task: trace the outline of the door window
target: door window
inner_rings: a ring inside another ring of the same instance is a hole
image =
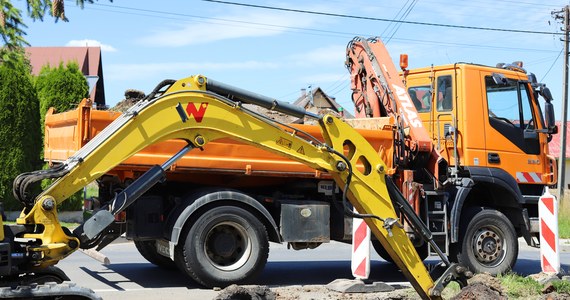
[[[453,98],[452,79],[451,75],[447,75],[445,76],[439,76],[437,80],[437,111],[448,111],[452,110],[453,106],[452,101]]]
[[[427,112],[431,111],[431,106],[432,92],[430,86],[419,86],[415,87],[411,87],[407,90],[417,111],[420,112]]]
[[[491,76],[485,76],[487,102],[488,106],[489,122],[491,126],[510,140],[522,150],[529,154],[533,154],[538,151],[538,139],[534,140],[524,140],[524,129],[529,130],[536,129],[536,122],[533,121],[533,115],[530,103],[531,99],[526,83],[517,81],[513,79],[503,78],[499,82]]]

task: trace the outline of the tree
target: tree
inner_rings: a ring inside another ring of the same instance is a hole
[[[12,5],[12,0],[0,0],[0,35],[4,44],[0,48],[0,165],[3,169],[0,173],[0,201],[4,201],[5,209],[17,209],[21,207],[12,194],[12,181],[20,173],[39,169],[41,166],[40,153],[42,153],[42,137],[40,121],[40,107],[37,93],[33,86],[30,73],[31,69],[22,47],[30,45],[24,38],[26,25],[23,21],[21,10]],[[41,90],[43,100],[41,110],[41,125],[47,108],[52,105],[61,110],[67,109],[87,94],[86,82],[81,74],[81,82],[76,74],[77,67],[69,67],[65,69],[61,66],[54,71],[55,80],[61,89],[57,93],[41,82],[45,79],[38,78],[36,83]],[[53,16],[56,22],[60,20],[67,21],[64,8],[64,0],[26,0],[28,16],[33,20],[42,20],[48,11]],[[75,0],[82,9],[85,2],[93,4],[95,0]],[[64,78],[66,75],[68,71],[72,78]]]
[[[88,84],[77,63],[71,62],[64,66],[61,61],[58,67],[53,68],[48,65],[44,66],[35,80],[34,85],[38,95],[39,101],[39,113],[41,116],[40,124],[43,132],[45,117],[47,111],[50,107],[54,107],[56,111],[61,112],[72,109],[84,98],[88,97]],[[60,208],[63,210],[76,210],[82,208],[82,196],[80,191],[65,202]],[[47,187],[51,182],[48,180],[41,184],[43,188]]]
[[[42,143],[39,118],[39,101],[31,79],[29,62],[23,59],[24,55],[15,55],[20,58],[12,61],[10,65],[0,63],[0,163],[2,171],[0,173],[0,199],[2,199],[7,210],[15,210],[21,208],[20,203],[12,196],[12,183],[15,177],[21,173],[27,172],[41,168],[40,153],[42,149]]]
[[[4,43],[4,47],[0,48],[0,61],[7,62],[20,60],[23,53],[18,51],[14,52],[13,50],[30,45],[24,38],[26,25],[23,21],[21,10],[13,6],[11,0],[0,0],[0,35]],[[64,4],[64,0],[26,0],[27,6],[27,14],[34,20],[42,20],[48,11],[54,18],[56,22],[60,20],[64,21],[68,21],[65,15]],[[92,3],[96,0],[76,0],[77,5],[83,8],[85,2]]]
[[[35,81],[35,88],[37,91],[40,103],[40,107],[39,111],[41,118],[41,124],[44,124],[45,114],[50,107],[54,107],[57,112],[62,112],[72,109],[84,98],[88,97],[89,88],[86,80],[79,68],[78,64],[74,62],[70,62],[65,67],[61,61],[59,66],[53,68],[48,65],[43,66]]]

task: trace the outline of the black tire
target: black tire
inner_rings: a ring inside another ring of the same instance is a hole
[[[162,255],[158,253],[156,249],[156,245],[155,241],[136,241],[135,239],[134,243],[139,253],[149,262],[153,264],[162,268],[169,269],[176,269],[176,264],[169,258]]]
[[[502,213],[494,209],[470,208],[462,217],[460,231],[460,243],[454,246],[450,257],[452,261],[455,261],[469,268],[473,273],[481,273],[486,272],[494,275],[507,273],[511,270],[515,264],[519,252],[517,237],[514,227],[507,217]]]
[[[371,242],[373,247],[376,252],[380,257],[388,262],[393,263],[394,263],[394,261],[390,256],[386,250],[378,240],[372,240]],[[419,256],[422,261],[426,259],[428,257],[427,244],[428,243],[424,243],[421,247],[416,247],[416,250]]]
[[[261,273],[267,261],[269,250],[269,245],[267,232],[263,224],[252,214],[246,210],[235,206],[221,206],[209,210],[202,214],[189,229],[176,250],[175,258],[178,268],[187,274],[196,282],[207,287],[225,287],[231,284],[238,284],[249,283]]]

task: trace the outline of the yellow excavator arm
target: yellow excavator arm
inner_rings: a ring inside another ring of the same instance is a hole
[[[329,172],[339,187],[343,187],[344,195],[363,217],[375,235],[413,286],[424,299],[438,298],[443,287],[451,280],[460,278],[462,269],[444,260],[446,269],[436,282],[430,275],[399,222],[397,212],[406,213],[406,201],[395,201],[399,194],[386,174],[388,168],[373,147],[353,128],[341,120],[330,115],[320,117],[306,112],[300,108],[214,81],[199,75],[176,81],[166,82],[161,92],[159,86],[151,95],[134,106],[104,130],[56,170],[21,175],[15,182],[15,194],[29,204],[16,221],[23,229],[42,224],[43,229],[20,233],[21,238],[42,241],[25,249],[33,259],[26,266],[31,270],[52,266],[74,251],[92,243],[114,220],[114,216],[124,210],[153,185],[163,179],[164,173],[179,159],[185,159],[184,154],[192,149],[205,147],[209,142],[222,138],[231,138],[287,157],[316,169]],[[128,158],[149,145],[171,139],[187,140],[188,145],[163,165],[154,167],[119,194],[109,206],[99,212],[72,233],[63,229],[58,222],[56,206],[87,184],[95,180]],[[317,118],[324,138],[324,143],[304,133],[282,124],[277,124],[242,106],[243,101],[297,116]],[[38,196],[31,199],[25,190],[29,182],[59,176],[57,180]],[[430,234],[426,228],[419,228],[428,239]],[[392,135],[389,130],[385,138],[390,139]]]

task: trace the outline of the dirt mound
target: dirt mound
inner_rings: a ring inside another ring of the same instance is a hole
[[[502,289],[500,280],[487,273],[480,273],[475,275],[470,279],[468,281],[468,286],[462,289],[459,294],[450,299],[458,300],[477,299],[508,299],[508,297],[504,294]]]
[[[229,286],[221,291],[213,300],[275,300],[277,295],[268,288],[269,287],[263,286],[259,286],[245,287],[239,286],[234,284]]]
[[[125,98],[125,99],[121,100],[117,105],[109,109],[113,111],[124,112],[126,111],[137,102],[145,97],[145,96],[144,92],[138,90],[132,89],[127,89],[124,94]]]
[[[540,299],[543,300],[566,300],[570,299],[570,294],[553,292],[542,296]]]
[[[470,279],[468,281],[470,285],[478,283],[480,283],[488,287],[492,290],[497,292],[501,295],[504,295],[502,286],[501,285],[501,281],[497,278],[487,273],[479,273],[477,274],[476,274]]]
[[[481,282],[476,282],[472,284],[471,283],[466,287],[462,289],[460,293],[453,297],[452,300],[474,300],[478,299],[497,300],[504,300],[508,299],[507,297],[502,295],[502,293],[497,291]]]

